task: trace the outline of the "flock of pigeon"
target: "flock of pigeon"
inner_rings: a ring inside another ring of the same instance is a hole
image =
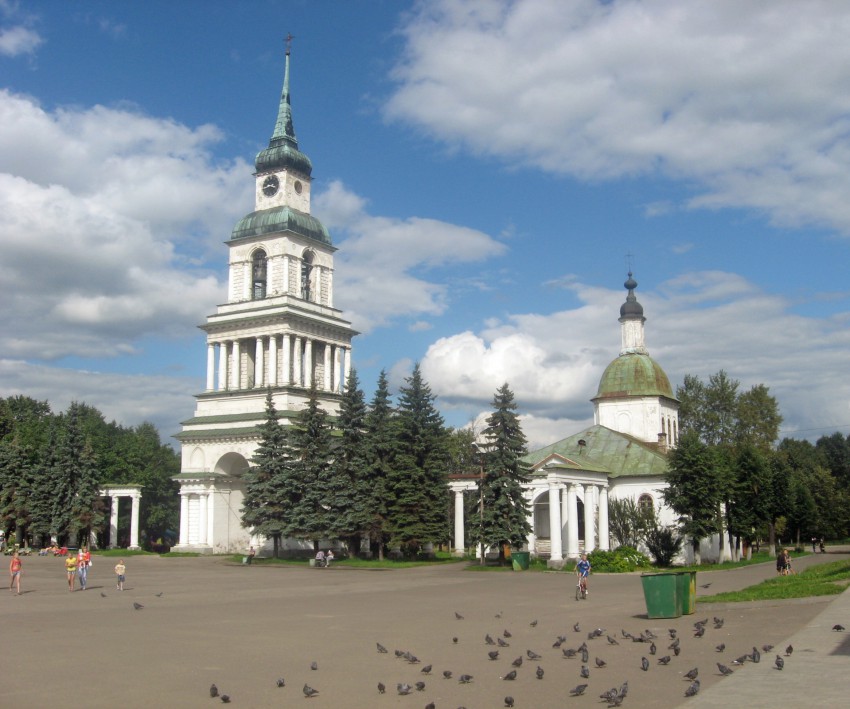
[[[669,627],[666,638],[661,638],[649,629],[633,634],[622,628],[619,639],[600,627],[587,632],[585,639],[574,648],[568,642],[568,634],[558,635],[552,644],[552,652],[546,651],[547,659],[575,661],[582,682],[568,690],[570,697],[586,697],[591,675],[608,668],[608,661],[601,656],[614,646],[634,644],[641,656],[638,667],[648,673],[652,667],[674,665],[682,650],[681,631]],[[474,684],[476,678],[468,673],[456,673],[449,668],[434,673],[434,663],[425,664],[410,650],[395,649],[393,653],[380,642],[375,642],[378,654],[394,657],[408,668],[399,672],[408,675],[415,666],[418,679],[414,681],[410,676],[395,683],[395,691],[400,697],[425,692],[433,677],[439,677],[436,682],[455,681],[461,685]],[[509,663],[509,669],[498,675],[499,681],[514,682],[525,667],[536,666],[533,673],[538,681],[547,676],[542,664],[544,655],[528,648],[524,653],[510,650],[513,635],[507,628],[500,633],[484,635],[483,644],[489,662],[500,663],[517,654]],[[611,707],[621,707],[629,693],[629,681],[625,681],[597,695]],[[773,645],[765,644],[741,655],[728,663],[737,669],[748,662],[761,663],[762,652],[771,653],[774,649]],[[700,692],[700,669],[695,667],[682,674],[689,683],[683,697],[693,697]],[[787,645],[783,654],[775,654],[774,667],[781,672],[794,651],[793,645]],[[709,622],[708,618],[693,623],[693,638],[704,638]],[[219,698],[223,703],[231,703],[231,696],[221,693],[213,683],[209,689],[210,698]],[[736,671],[723,662],[716,662],[717,673],[726,677]],[[318,690],[305,683],[302,689],[304,697],[309,699],[320,695]],[[504,696],[504,707],[515,708],[516,700],[510,693]],[[719,631],[724,625],[724,618],[714,617],[712,627]],[[572,628],[572,637],[584,633],[578,621]],[[377,682],[377,692],[382,695],[389,690],[384,682]],[[726,645],[722,642],[713,648],[718,655],[726,652]],[[562,677],[567,673],[560,662],[555,674]],[[278,689],[287,686],[283,677],[276,679]],[[425,709],[437,709],[434,701],[425,704]],[[836,625],[831,629],[837,632],[844,631],[844,626]],[[318,662],[311,662],[310,670],[318,671]],[[464,616],[455,611],[455,620],[464,620]],[[460,639],[454,635],[451,643],[458,644]],[[529,625],[533,628],[538,625],[535,619]],[[494,675],[486,677],[486,682],[495,679]],[[398,665],[390,665],[397,672]]]

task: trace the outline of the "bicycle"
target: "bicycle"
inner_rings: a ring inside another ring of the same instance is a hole
[[[579,575],[579,581],[576,587],[576,593],[575,595],[576,601],[583,600],[587,600],[587,577],[583,575]]]

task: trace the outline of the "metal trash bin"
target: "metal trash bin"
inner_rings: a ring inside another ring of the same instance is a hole
[[[677,572],[678,582],[678,602],[680,615],[689,615],[695,613],[696,601],[696,571],[685,571],[683,572]]]
[[[530,557],[530,552],[522,552],[514,551],[511,555],[512,566],[514,571],[523,571],[529,569]]]
[[[676,618],[682,615],[679,599],[679,573],[651,573],[641,574],[641,578],[647,611],[649,618]]]

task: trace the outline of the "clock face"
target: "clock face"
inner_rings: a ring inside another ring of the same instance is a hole
[[[262,186],[262,190],[265,195],[269,197],[274,196],[277,192],[279,188],[279,182],[278,178],[274,175],[269,175],[264,181]]]

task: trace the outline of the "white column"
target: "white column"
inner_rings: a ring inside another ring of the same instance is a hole
[[[180,492],[180,546],[187,546],[189,543],[189,494],[185,492]]]
[[[464,525],[464,499],[463,490],[454,490],[454,556],[463,556],[465,552]]]
[[[599,548],[604,551],[610,550],[610,545],[608,523],[608,488],[603,486],[599,492]]]
[[[240,344],[239,340],[234,340],[232,348],[231,384],[231,389],[236,390],[240,389],[241,380],[240,363]]]
[[[110,548],[118,548],[118,514],[119,498],[113,494],[111,497],[110,520]]]
[[[333,269],[328,269],[327,303],[328,307],[333,307]]]
[[[219,345],[219,360],[218,383],[218,388],[221,392],[227,389],[227,373],[228,369],[227,365],[228,355],[228,342],[221,342]]]
[[[212,343],[208,343],[207,348],[207,366],[206,389],[208,391],[214,390],[215,376],[215,345]]]
[[[567,493],[568,501],[567,503],[569,511],[567,521],[567,557],[574,559],[578,557],[579,549],[578,526],[577,503],[577,495],[581,486],[574,483],[569,485]]]
[[[568,494],[569,482],[563,490],[561,498],[561,513],[562,535],[562,547],[565,551],[569,548],[568,537],[568,521],[570,516],[569,501],[569,496]]]
[[[203,493],[199,497],[199,524],[198,543],[202,545],[206,543],[207,519],[207,494]]]
[[[314,372],[313,369],[313,355],[312,346],[313,342],[311,338],[307,338],[306,341],[304,355],[304,386],[308,388],[312,385]]]
[[[214,527],[215,517],[214,519],[215,503],[214,490],[211,490],[207,496],[207,513],[206,517],[207,521],[206,538],[206,542],[209,546],[214,547]]]
[[[585,485],[584,502],[585,540],[585,553],[589,553],[595,549],[595,512],[594,485]]]
[[[293,365],[293,381],[296,386],[303,386],[302,352],[303,338],[295,336],[294,338]]]
[[[264,343],[262,337],[257,337],[255,347],[254,385],[255,388],[262,388],[264,385],[263,379],[264,367],[263,357],[264,351]]]
[[[549,487],[549,508],[550,540],[551,550],[550,557],[550,561],[559,562],[563,559],[561,540],[561,516],[560,489],[553,478],[548,481]]]
[[[528,502],[529,512],[527,519],[529,527],[532,530],[527,537],[527,543],[529,552],[536,555],[536,544],[537,538],[535,525],[534,502],[536,491],[533,489],[527,492],[524,496]]]
[[[291,339],[289,334],[284,334],[282,337],[282,359],[281,364],[282,384],[286,386],[290,385],[292,381],[291,376]]]
[[[340,392],[342,388],[341,385],[341,348],[338,346],[334,346],[333,355],[333,374],[334,378],[333,387],[333,392]]]
[[[277,335],[271,335],[269,339],[269,356],[268,369],[269,373],[268,378],[268,382],[269,386],[276,387],[278,384],[277,359]]]
[[[189,537],[189,504],[188,493],[180,492],[181,504],[180,519],[179,542],[179,546],[187,546]]]
[[[136,493],[131,498],[132,503],[131,520],[130,544],[129,549],[139,549],[139,520],[140,494]]]
[[[332,391],[332,366],[331,349],[332,345],[329,343],[325,343],[324,348],[324,380],[323,387],[325,391]]]
[[[350,371],[350,348],[343,348],[343,357],[344,357],[342,373],[343,377],[342,382],[342,389],[344,389],[348,380],[349,375]]]

